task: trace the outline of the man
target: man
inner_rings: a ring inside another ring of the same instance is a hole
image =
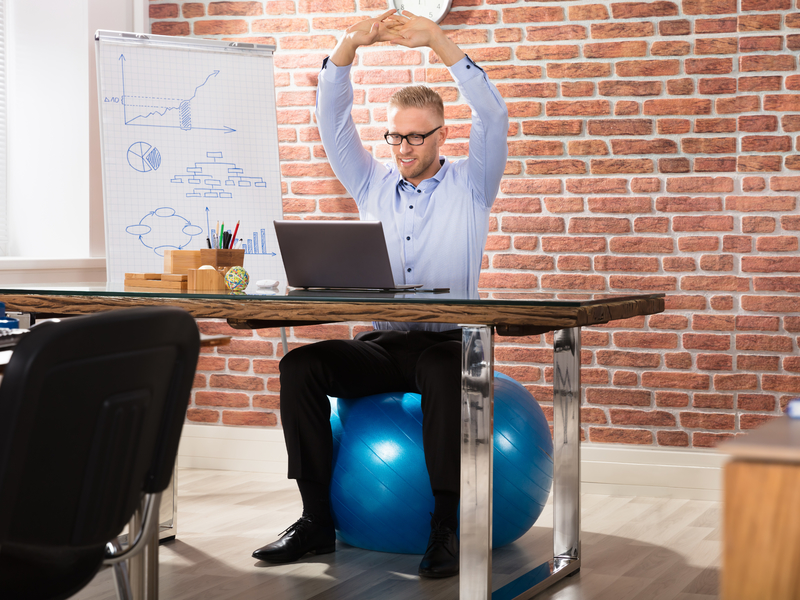
[[[476,294],[491,209],[506,164],[508,119],[504,100],[485,75],[434,22],[405,11],[402,15],[389,11],[378,17],[362,21],[349,28],[323,66],[319,78],[316,113],[321,139],[334,172],[356,202],[361,219],[382,220],[396,284],[415,283]],[[424,577],[448,577],[458,573],[458,541],[456,535],[460,486],[460,330],[447,323],[377,323],[374,331],[358,335],[355,340],[329,340],[292,350],[281,362],[281,416],[289,458],[289,477],[297,480],[303,503],[303,516],[277,541],[256,550],[252,556],[268,562],[293,562],[309,552],[324,553],[335,551],[335,535],[329,504],[332,452],[329,396],[351,398],[392,391],[419,392],[422,398],[424,452],[435,503],[428,548],[418,570]],[[386,40],[410,48],[429,46],[448,68],[472,110],[469,157],[452,165],[438,154],[448,135],[441,98],[424,85],[405,88],[394,94],[388,103],[386,140],[391,148],[394,164],[382,165],[364,149],[350,114],[354,97],[349,72],[358,47]]]

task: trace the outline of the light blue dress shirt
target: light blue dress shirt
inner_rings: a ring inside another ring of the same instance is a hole
[[[319,79],[316,107],[316,116],[321,137],[328,159],[336,176],[355,200],[361,220],[380,220],[383,225],[395,284],[423,284],[425,288],[449,288],[455,292],[466,292],[476,297],[482,258],[488,232],[490,212],[506,165],[508,118],[507,107],[499,92],[480,68],[467,57],[448,68],[473,113],[468,158],[451,163],[440,156],[441,168],[434,176],[421,182],[418,187],[403,179],[394,163],[382,164],[364,149],[352,117],[353,89],[350,80],[350,66],[338,67],[326,58]],[[454,324],[436,323],[402,323],[376,322],[376,329],[440,331],[453,328]]]

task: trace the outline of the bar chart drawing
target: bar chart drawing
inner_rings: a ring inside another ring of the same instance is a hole
[[[184,249],[191,243],[193,238],[203,233],[202,227],[193,224],[187,219],[179,214],[171,207],[160,207],[144,215],[137,224],[126,227],[126,232],[131,235],[137,237],[140,243],[160,257],[164,256],[164,249]]]
[[[205,157],[210,160],[196,162],[191,166],[186,168],[186,174],[173,176],[170,182],[174,184],[182,184],[187,183],[196,186],[184,194],[186,198],[233,198],[233,192],[229,188],[247,188],[251,187],[266,188],[268,183],[260,176],[248,176],[244,174],[244,169],[239,167],[233,162],[223,162],[223,152],[214,152],[208,151]]]
[[[258,231],[254,231],[252,238],[247,239],[244,243],[245,251],[246,254],[258,254],[271,256],[275,256],[278,254],[274,252],[267,252],[267,237],[265,228],[260,228],[260,237]]]

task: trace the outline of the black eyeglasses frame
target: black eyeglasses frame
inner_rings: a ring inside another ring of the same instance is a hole
[[[420,146],[424,144],[425,140],[431,135],[444,126],[442,124],[434,129],[427,133],[423,134],[412,133],[405,135],[394,134],[387,132],[384,134],[384,138],[387,144],[394,146],[402,145],[404,139],[409,145],[414,146]],[[420,142],[415,144],[410,141],[409,136],[419,136],[422,138]],[[400,138],[400,142],[396,143],[389,142],[389,135],[396,136]]]

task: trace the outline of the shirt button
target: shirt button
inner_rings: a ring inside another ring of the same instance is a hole
[[[411,238],[412,237],[408,236],[407,235],[406,240],[410,240]]]
[[[472,67],[470,65],[466,65],[466,68],[469,69]]]
[[[418,189],[417,192],[418,193],[422,193],[422,191]]]
[[[411,272],[412,270],[413,269],[409,268],[408,267],[407,272]]]
[[[409,209],[413,209],[413,205],[409,205]]]

